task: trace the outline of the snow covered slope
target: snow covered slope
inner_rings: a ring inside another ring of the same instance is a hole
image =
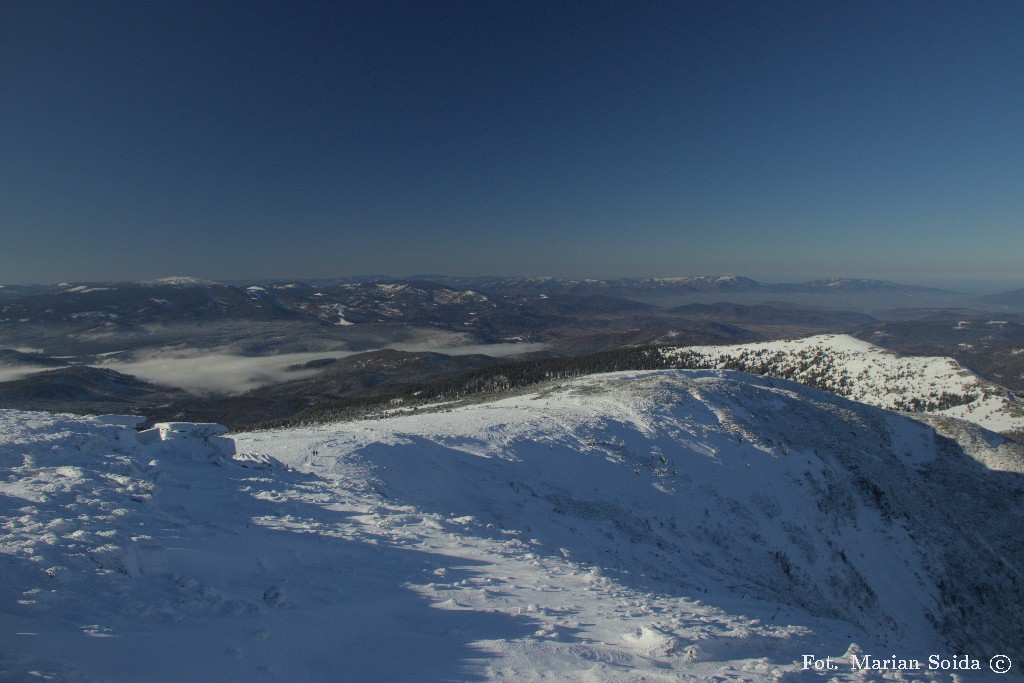
[[[0,411],[0,680],[196,681],[675,680],[954,680],[952,671],[901,673],[851,670],[851,655],[901,658],[964,655],[977,659],[984,671],[955,671],[962,681],[987,680],[989,658],[1006,653],[1020,670],[1024,555],[1019,530],[1024,522],[1024,462],[1015,444],[978,429],[967,450],[918,422],[785,381],[718,371],[658,371],[601,375],[543,387],[529,394],[446,410],[306,429],[223,436],[215,426],[176,423],[138,434],[121,420]],[[831,657],[838,669],[822,674],[802,668],[803,656]],[[1001,472],[980,464],[998,459]]]
[[[978,377],[949,357],[902,356],[849,336],[828,334],[798,339],[719,346],[674,347],[661,350],[665,356],[687,361],[687,366],[733,369],[784,378],[833,392],[868,404],[896,410],[930,413],[963,419],[997,432],[1024,429],[1024,405],[1006,389]]]

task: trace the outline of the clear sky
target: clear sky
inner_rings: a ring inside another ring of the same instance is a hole
[[[0,0],[0,283],[138,279],[183,275],[225,279],[419,273],[596,276],[736,274],[787,280],[833,275],[901,280],[1024,279],[1024,2],[1014,1],[608,2],[449,0],[406,2],[143,2]]]

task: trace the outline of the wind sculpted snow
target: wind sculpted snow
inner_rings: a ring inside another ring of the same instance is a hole
[[[916,421],[784,381],[717,371],[620,372],[551,385],[498,401],[317,428],[220,436],[215,428],[173,424],[141,437],[115,420],[1,411],[0,542],[0,677],[116,681],[239,680],[393,681],[398,680],[907,680],[902,673],[851,670],[851,655],[914,657],[969,655],[983,663],[1002,653],[1021,663],[1021,527],[1024,510],[1020,456],[981,438],[967,450]],[[984,671],[917,671],[911,680],[986,680]],[[804,654],[839,662],[837,671],[804,670]],[[986,449],[1000,451],[1001,472],[983,466]]]

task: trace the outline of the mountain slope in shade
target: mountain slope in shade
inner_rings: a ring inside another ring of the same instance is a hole
[[[183,399],[183,392],[172,388],[158,386],[131,376],[108,369],[79,366],[73,366],[38,372],[23,378],[0,383],[0,406],[36,410],[67,410],[79,412],[100,412],[114,410],[131,410],[143,405],[160,405],[174,399]]]
[[[137,434],[131,418],[84,418],[0,410],[0,670],[17,681],[33,672],[61,680],[150,681],[352,680],[803,681],[955,680],[949,671],[900,673],[851,670],[850,655],[914,657],[969,655],[984,664],[998,653],[1021,659],[1024,550],[1017,533],[1024,522],[1024,463],[1018,445],[969,426],[965,447],[910,419],[791,383],[718,371],[621,372],[541,387],[524,395],[432,412],[315,428],[224,436],[216,426],[171,423]],[[831,656],[840,668],[823,676],[801,668],[802,655]],[[982,672],[959,671],[959,681],[988,680]]]
[[[982,302],[998,306],[1004,306],[1014,310],[1019,310],[1024,308],[1024,289],[1017,289],[979,297]]]

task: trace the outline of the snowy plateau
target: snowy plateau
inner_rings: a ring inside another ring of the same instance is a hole
[[[0,411],[0,681],[932,681],[1019,680],[1024,657],[1024,463],[1019,444],[965,421],[952,439],[909,417],[781,379],[710,369],[620,372],[550,383],[505,398],[330,425],[229,435],[217,425],[166,423],[137,432],[138,419]],[[922,661],[922,670],[860,667],[859,662]],[[944,662],[977,661],[982,668],[928,669],[933,656]],[[1001,654],[1014,664],[1006,675],[991,674],[988,663]]]

